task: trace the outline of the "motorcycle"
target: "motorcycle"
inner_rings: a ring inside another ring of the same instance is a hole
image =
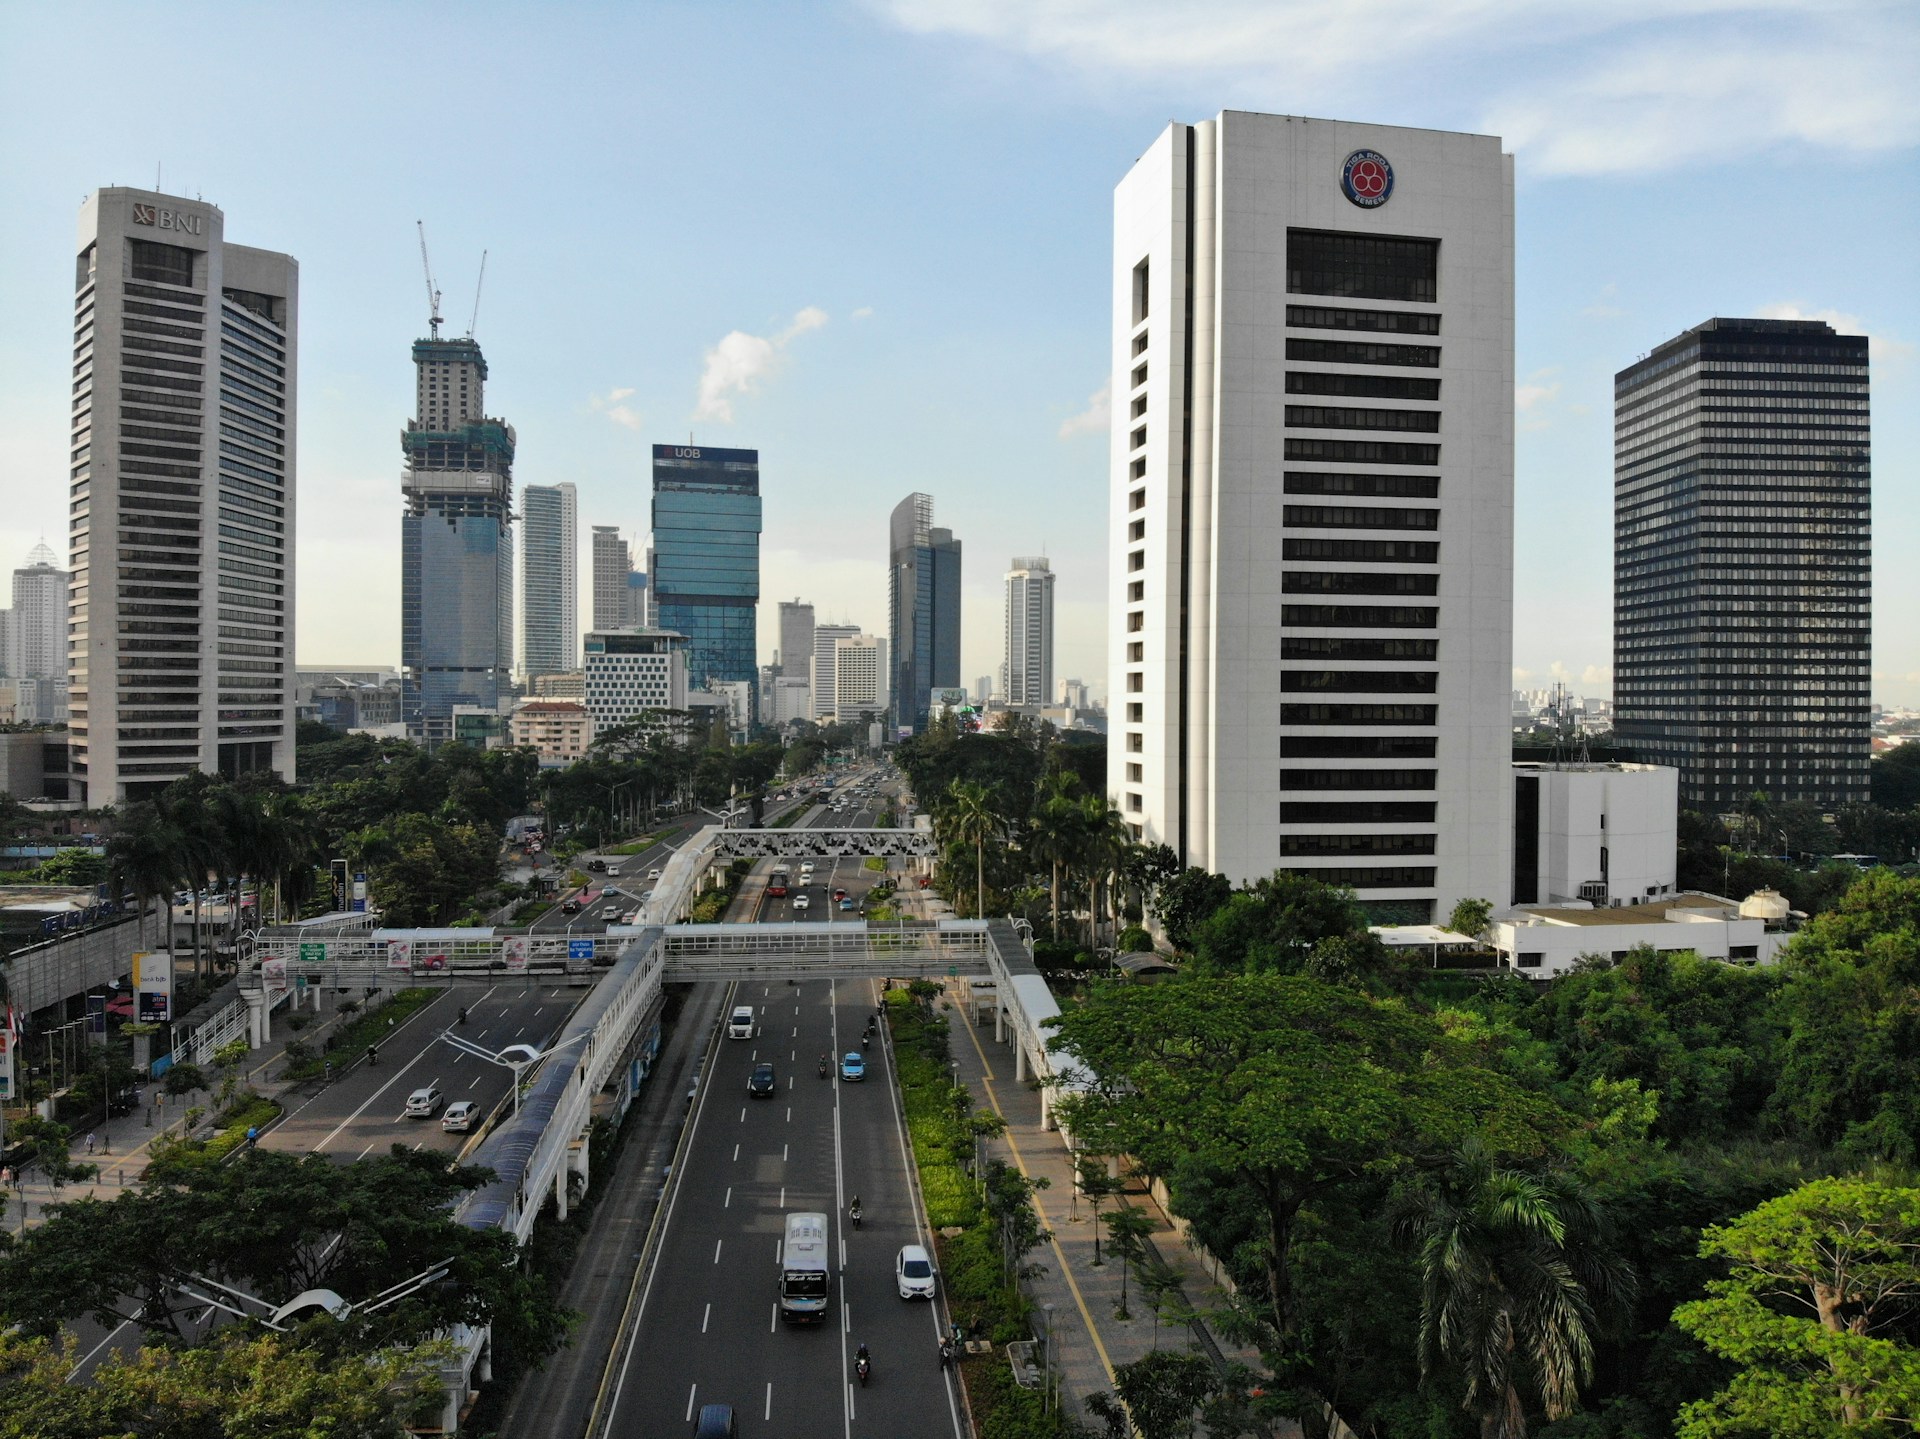
[[[818,1068],[819,1077],[824,1080],[829,1076],[829,1064],[824,1058],[819,1061]]]
[[[367,1062],[369,1067],[375,1067],[377,1064],[377,1047],[370,1045],[366,1053]]]
[[[459,1008],[457,1016],[457,1023],[463,1026],[467,1023],[468,1015],[468,1011],[467,1007],[463,1006]]]
[[[852,1226],[856,1231],[860,1229],[862,1221],[862,1208],[856,1201],[849,1209],[849,1216]]]
[[[952,1339],[943,1339],[939,1346],[939,1359],[942,1370],[947,1369],[953,1364],[955,1357],[954,1345]]]
[[[871,1372],[871,1359],[864,1344],[862,1344],[856,1356],[855,1363],[855,1372],[863,1388],[868,1382]]]

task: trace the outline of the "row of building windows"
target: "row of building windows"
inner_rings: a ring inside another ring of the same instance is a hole
[[[1290,494],[1334,495],[1372,497],[1437,498],[1441,478],[1436,475],[1412,474],[1380,474],[1289,470],[1284,473],[1284,492]]]
[[[1441,333],[1441,318],[1439,314],[1289,304],[1286,309],[1286,322],[1289,327],[1436,335]]]
[[[1435,607],[1337,605],[1282,605],[1282,624],[1289,627],[1314,628],[1436,628],[1438,611]]]
[[[1431,726],[1437,723],[1438,705],[1408,704],[1282,703],[1280,715],[1282,726],[1359,725],[1388,725]]]
[[[1438,509],[1358,506],[1285,505],[1283,509],[1283,526],[1290,528],[1344,528],[1437,530],[1439,522]]]
[[[1437,785],[1437,771],[1433,769],[1328,769],[1315,767],[1310,769],[1283,769],[1280,773],[1281,791],[1340,790],[1433,790]]]
[[[1373,572],[1350,572],[1288,571],[1282,574],[1282,593],[1354,594],[1369,595],[1398,594],[1431,596],[1437,594],[1438,573],[1404,574]]]
[[[1437,685],[1437,671],[1398,672],[1390,671],[1342,671],[1284,670],[1281,675],[1282,693],[1302,693],[1325,692],[1382,694],[1401,693],[1434,693]]]

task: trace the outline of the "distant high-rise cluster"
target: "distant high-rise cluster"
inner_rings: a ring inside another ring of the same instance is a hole
[[[116,187],[95,191],[81,206],[75,274],[70,597],[63,625],[70,690],[70,796],[96,808],[151,797],[185,774],[269,772],[294,779],[294,550],[298,265],[289,255],[226,243],[219,208],[151,191]]]

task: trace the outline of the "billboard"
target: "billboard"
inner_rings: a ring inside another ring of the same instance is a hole
[[[173,968],[170,951],[136,952],[132,957],[132,979],[136,997],[136,1017],[139,1023],[165,1023],[172,1019]]]

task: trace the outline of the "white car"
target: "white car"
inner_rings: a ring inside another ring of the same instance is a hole
[[[937,1280],[935,1270],[927,1250],[919,1244],[907,1244],[899,1250],[896,1260],[896,1279],[899,1296],[903,1299],[923,1298],[931,1300],[935,1297]]]
[[[408,1117],[419,1118],[430,1118],[438,1112],[444,1102],[444,1095],[437,1085],[430,1084],[412,1091],[405,1104],[405,1112]]]
[[[804,893],[800,893],[793,896],[792,905],[795,911],[807,911],[810,907],[810,897]]]
[[[469,1100],[461,1100],[454,1103],[448,1107],[441,1120],[443,1130],[447,1132],[465,1132],[471,1129],[479,1116],[479,1108],[476,1102]]]
[[[653,868],[648,870],[646,877],[648,881],[658,881],[662,876],[662,870],[659,868]]]

